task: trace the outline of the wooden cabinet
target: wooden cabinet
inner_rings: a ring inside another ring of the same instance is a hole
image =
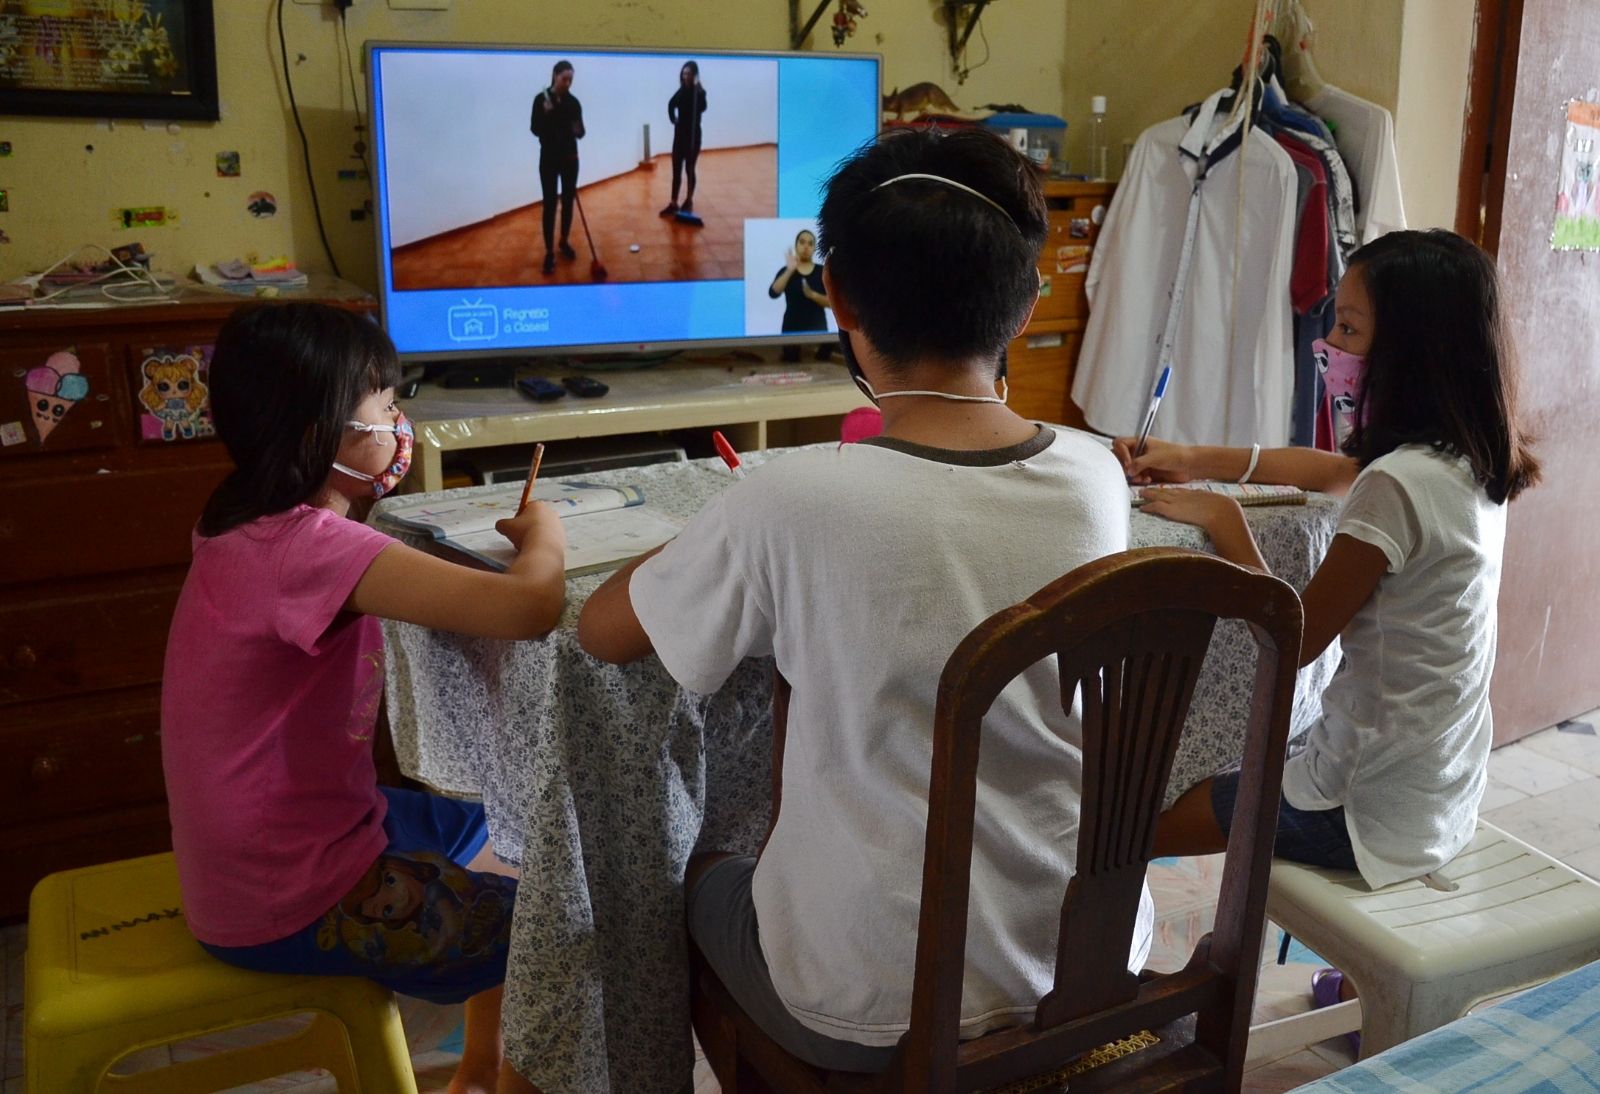
[[[87,310],[0,311],[0,920],[25,915],[31,887],[46,873],[170,848],[160,750],[160,687],[167,631],[190,558],[190,535],[206,499],[232,466],[211,425],[206,389],[211,348],[221,324],[246,299],[194,289],[173,305]],[[376,302],[358,289],[327,279],[298,295],[370,312]]]
[[[1040,258],[1041,293],[1032,320],[1022,336],[1012,342],[1007,353],[1011,408],[1025,417],[1079,427],[1086,425],[1081,411],[1070,399],[1071,384],[1089,310],[1084,288],[1088,264],[1116,184],[1110,183],[1067,182],[1046,184],[1046,195],[1050,208],[1050,234]]]

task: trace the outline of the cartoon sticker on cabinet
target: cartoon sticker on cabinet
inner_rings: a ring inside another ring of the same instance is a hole
[[[181,349],[148,349],[144,351],[138,379],[143,381],[137,397],[141,406],[140,423],[141,437],[148,441],[170,441],[215,436],[210,410],[207,382],[212,346],[191,346]]]
[[[24,382],[34,427],[41,446],[75,405],[89,393],[88,379],[81,375],[81,364],[73,348],[51,354],[44,364],[26,372]]]

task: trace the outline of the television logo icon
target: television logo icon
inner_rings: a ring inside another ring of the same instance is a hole
[[[498,313],[494,305],[486,305],[480,302],[465,302],[448,308],[449,337],[458,342],[492,340],[498,337]]]

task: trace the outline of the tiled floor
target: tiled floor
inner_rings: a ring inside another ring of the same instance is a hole
[[[1481,808],[1485,819],[1595,878],[1600,876],[1600,713],[1596,712],[1493,752],[1490,761],[1490,783]],[[1165,970],[1181,967],[1198,938],[1211,928],[1221,870],[1221,856],[1200,859],[1166,860],[1152,865],[1149,876],[1158,916],[1149,967]],[[459,1008],[437,1008],[406,1000],[403,1010],[421,1094],[444,1091],[458,1058],[452,1050],[452,1033],[459,1028]],[[1310,1009],[1309,977],[1320,962],[1296,943],[1285,966],[1276,965],[1278,931],[1269,927],[1254,1021],[1261,1022]],[[4,1046],[4,1069],[0,1076],[0,1094],[22,1094],[21,1063],[22,974],[26,927],[0,928],[0,980],[5,984],[4,1009],[0,1013],[0,1041]],[[1348,1065],[1354,1058],[1342,1037],[1262,1064],[1245,1075],[1246,1094],[1278,1094]],[[304,1074],[240,1090],[258,1094],[331,1094],[332,1080]],[[695,1094],[717,1094],[718,1086],[701,1060],[696,1072]],[[172,1051],[173,1058],[204,1049],[194,1044]]]
[[[657,215],[670,199],[671,177],[670,156],[659,156],[634,171],[580,187],[578,196],[610,282],[743,279],[743,220],[777,216],[777,156],[774,144],[709,151],[700,154],[694,210],[705,222],[701,228]],[[487,220],[413,243],[395,250],[392,267],[398,289],[456,288],[591,282],[591,256],[580,219],[575,212],[570,241],[579,254],[576,261],[558,260],[554,274],[543,274],[542,200]],[[770,264],[774,273],[784,264],[782,252],[773,255]],[[539,181],[530,179],[531,197],[539,197]]]

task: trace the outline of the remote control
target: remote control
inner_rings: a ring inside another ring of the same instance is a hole
[[[594,398],[602,396],[608,393],[609,389],[608,385],[586,376],[570,376],[562,379],[562,384],[576,396],[584,398]]]
[[[567,393],[562,387],[542,377],[526,377],[516,381],[517,388],[525,396],[538,402],[548,402],[564,397]]]

